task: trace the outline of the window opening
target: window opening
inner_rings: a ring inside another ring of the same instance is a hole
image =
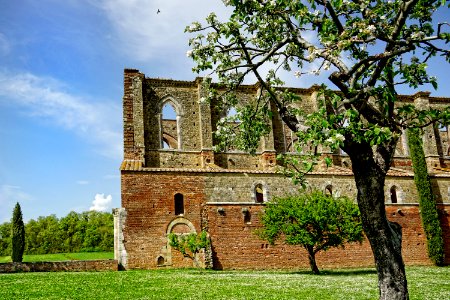
[[[390,192],[390,197],[391,203],[397,203],[397,189],[395,185],[391,187]]]
[[[184,213],[184,202],[183,195],[179,193],[176,193],[174,197],[175,211],[175,215],[183,215]]]
[[[164,149],[178,149],[178,126],[177,115],[173,105],[169,102],[164,104],[162,109],[161,136],[161,147]]]
[[[159,256],[157,260],[157,265],[159,266],[163,266],[165,262],[164,257],[160,256]]]
[[[162,141],[163,145],[163,149],[170,149],[170,148],[169,144],[165,138],[164,137]]]
[[[329,196],[332,196],[332,185],[327,185],[325,189],[325,194]]]
[[[255,199],[257,203],[263,203],[264,201],[264,197],[262,184],[259,184],[255,186]]]

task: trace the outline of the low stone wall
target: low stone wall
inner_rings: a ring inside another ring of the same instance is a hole
[[[118,271],[118,264],[117,260],[111,260],[91,260],[69,261],[41,262],[34,262],[12,263],[0,263],[0,273],[30,272],[53,272],[68,271],[72,272],[89,271]]]

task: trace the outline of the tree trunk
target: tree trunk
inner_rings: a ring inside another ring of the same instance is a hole
[[[380,299],[387,300],[408,299],[407,283],[404,264],[401,253],[401,244],[402,240],[401,227],[399,224],[388,221],[386,214],[384,200],[384,190],[385,178],[388,168],[385,164],[389,165],[390,161],[389,153],[385,153],[386,157],[379,153],[374,153],[370,146],[362,146],[349,153],[351,159],[357,190],[357,200],[361,215],[364,231],[370,243],[374,257],[378,276],[378,283]]]
[[[317,275],[318,274],[320,274],[320,272],[317,266],[315,256],[315,252],[313,251],[313,247],[306,247],[306,248],[308,252],[308,257],[310,266],[313,273]]]

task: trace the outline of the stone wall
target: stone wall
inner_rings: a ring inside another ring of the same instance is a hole
[[[0,273],[30,272],[53,272],[66,271],[70,272],[93,271],[118,271],[118,260],[81,260],[79,261],[66,261],[44,262],[34,262],[12,263],[0,263]]]

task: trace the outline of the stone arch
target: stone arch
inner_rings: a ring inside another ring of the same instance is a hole
[[[157,266],[158,266],[160,267],[165,265],[165,260],[163,256],[161,254],[157,259]]]
[[[263,203],[268,201],[269,197],[269,190],[267,185],[265,182],[258,180],[259,181],[255,181],[252,185],[251,192],[251,196],[252,200],[256,203]]]
[[[387,203],[403,203],[404,197],[404,193],[400,185],[395,183],[390,185],[389,185],[386,190],[385,197]]]
[[[164,148],[164,141],[168,145],[170,149],[182,149],[182,140],[181,129],[180,123],[184,114],[183,108],[180,104],[174,97],[170,95],[166,95],[159,101],[158,106],[160,130],[160,148]],[[169,119],[165,120],[163,114],[163,110],[166,105],[170,105],[173,109],[176,115],[175,119]],[[169,123],[176,122],[175,128],[172,133],[165,130],[171,127]]]
[[[183,228],[182,232],[183,231],[189,231],[184,233],[194,233],[197,234],[197,232],[194,225],[189,220],[181,216],[174,219],[168,224],[166,232],[166,237],[167,237],[172,233],[183,234],[183,233],[177,233],[177,228]],[[165,259],[167,265],[172,265],[172,248],[170,245],[169,239],[167,238],[166,250],[166,255]]]
[[[192,233],[197,233],[194,225],[187,219],[183,217],[177,217],[169,223],[169,224],[166,231],[167,235],[171,233],[176,226],[182,224],[182,225],[186,225],[189,229],[191,234]]]
[[[177,149],[178,147],[178,142],[176,138],[168,134],[163,132],[162,135],[163,148],[165,149]],[[164,143],[168,144],[167,145],[167,148],[165,147]]]
[[[331,195],[333,198],[337,198],[341,196],[341,192],[339,188],[338,190],[338,186],[334,185],[331,180],[327,180],[327,181],[320,185],[320,187],[318,184],[318,189],[325,194]]]
[[[184,115],[184,111],[182,106],[181,105],[172,95],[169,94],[162,97],[158,104],[158,110],[161,114],[164,106],[169,103],[174,109],[177,116],[182,116]]]

